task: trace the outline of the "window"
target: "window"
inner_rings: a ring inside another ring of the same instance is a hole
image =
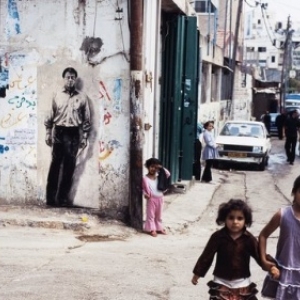
[[[211,0],[195,0],[194,7],[196,12],[201,13],[213,13],[215,12],[215,8],[213,4],[212,5]]]
[[[246,47],[246,52],[254,52],[254,47]]]
[[[267,50],[267,48],[265,47],[258,47],[258,52],[266,52]]]
[[[261,20],[259,18],[257,21],[258,26],[259,25],[261,24]]]
[[[275,63],[276,59],[275,60],[275,56],[271,56],[271,62],[274,63]]]

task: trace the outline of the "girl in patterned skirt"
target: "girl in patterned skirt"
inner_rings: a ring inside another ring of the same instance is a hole
[[[256,294],[257,294],[256,284],[252,283],[250,279],[250,257],[253,257],[260,266],[260,261],[258,247],[258,240],[245,228],[252,225],[252,210],[245,202],[239,199],[231,199],[230,201],[219,206],[218,215],[215,223],[226,226],[212,234],[204,250],[198,260],[193,271],[194,275],[192,279],[192,284],[197,285],[199,277],[204,277],[211,265],[216,253],[216,263],[213,273],[214,279],[208,283],[209,288],[210,300],[257,300]]]

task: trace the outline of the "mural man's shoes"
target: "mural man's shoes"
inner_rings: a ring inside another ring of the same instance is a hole
[[[72,203],[66,202],[62,202],[58,205],[61,207],[73,207]]]
[[[58,205],[54,202],[47,201],[46,204],[48,206],[53,207],[57,207],[60,205]]]

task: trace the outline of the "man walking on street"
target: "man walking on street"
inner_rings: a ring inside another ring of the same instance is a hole
[[[282,109],[280,114],[276,117],[275,122],[275,126],[276,124],[278,135],[278,137],[281,141],[283,138],[283,126],[285,122],[286,118],[286,114],[284,109]]]
[[[266,111],[264,116],[263,117],[263,121],[267,129],[269,134],[270,134],[271,130],[271,116],[269,112],[270,111]]]
[[[52,159],[48,175],[46,191],[46,195],[47,205],[52,206],[72,206],[73,199],[69,199],[69,192],[71,190],[76,163],[76,159],[79,148],[85,148],[87,145],[87,140],[91,125],[90,110],[87,96],[76,90],[75,83],[77,76],[77,71],[73,68],[69,67],[64,70],[62,74],[64,81],[64,88],[56,92],[53,97],[51,110],[44,123],[46,128],[46,137],[45,141],[48,146],[52,147]]]
[[[292,165],[293,165],[295,158],[295,150],[297,142],[298,132],[298,130],[300,127],[299,115],[297,110],[293,110],[287,118],[284,125],[286,139],[285,144],[285,149],[287,158],[287,162],[288,162]]]

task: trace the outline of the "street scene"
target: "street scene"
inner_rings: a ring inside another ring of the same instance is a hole
[[[66,0],[2,0],[0,7],[0,300],[174,300],[197,299],[222,300],[300,300],[300,172],[300,0]]]
[[[32,300],[45,299],[75,300],[80,299],[91,300],[118,299],[122,300],[135,299],[163,299],[167,300],[184,299],[207,299],[208,288],[206,284],[212,277],[213,264],[205,278],[201,278],[197,286],[193,286],[191,282],[193,268],[210,235],[218,228],[215,221],[219,204],[233,198],[238,198],[247,202],[253,209],[253,224],[249,229],[256,237],[272,215],[280,208],[291,204],[292,199],[291,195],[292,183],[299,173],[300,158],[297,154],[294,167],[288,164],[283,150],[284,142],[273,136],[272,141],[273,146],[268,168],[263,172],[251,168],[225,169],[213,169],[214,185],[199,182],[195,182],[184,194],[166,195],[163,221],[168,234],[154,238],[148,235],[109,221],[97,225],[92,223],[90,229],[71,230],[50,228],[51,216],[38,219],[39,225],[23,226],[10,225],[14,218],[23,219],[22,212],[1,211],[1,286],[0,291],[1,299],[19,300],[28,299]],[[266,273],[251,259],[252,281],[256,283],[260,291]],[[274,256],[278,233],[274,233],[268,242],[268,253]],[[60,214],[61,220],[68,220],[67,216]],[[85,213],[88,219],[93,217]],[[78,219],[83,215],[77,214]],[[258,293],[258,299],[262,299]]]

